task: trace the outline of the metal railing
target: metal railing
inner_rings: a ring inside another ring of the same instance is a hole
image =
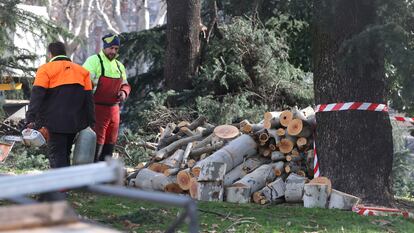
[[[144,191],[135,189],[131,189],[120,186],[123,178],[123,163],[117,160],[110,160],[105,162],[54,169],[39,174],[29,175],[7,176],[0,177],[0,199],[6,199],[17,203],[24,204],[34,203],[34,200],[26,197],[28,195],[45,193],[54,191],[84,188],[88,191],[98,193],[123,197],[133,199],[154,202],[183,208],[186,210],[177,217],[173,223],[169,226],[166,232],[174,232],[177,227],[184,222],[187,217],[189,218],[189,232],[194,233],[199,231],[197,215],[197,206],[195,201],[188,197],[165,193]],[[117,185],[110,185],[106,183],[119,184]]]

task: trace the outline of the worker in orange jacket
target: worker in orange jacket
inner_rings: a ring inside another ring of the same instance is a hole
[[[27,127],[30,128],[45,126],[49,132],[48,148],[49,150],[49,159],[51,168],[56,168],[70,166],[70,158],[71,150],[76,134],[89,126],[93,128],[95,121],[95,116],[92,92],[92,84],[90,78],[89,72],[81,66],[72,62],[66,55],[64,43],[58,42],[48,44],[48,56],[51,60],[38,68],[32,89],[29,107],[26,116]]]
[[[100,53],[90,56],[82,66],[89,71],[94,85],[94,99],[96,115],[96,123],[94,130],[97,136],[97,142],[95,154],[95,161],[102,161],[107,156],[111,157],[117,140],[120,121],[120,109],[119,104],[124,101],[125,101],[129,94],[131,89],[127,81],[125,68],[123,64],[116,59],[117,58],[120,45],[120,39],[117,35],[109,34],[102,38],[103,44],[103,48]]]

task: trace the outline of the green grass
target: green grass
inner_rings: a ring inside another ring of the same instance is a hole
[[[200,228],[202,232],[322,232],[414,232],[414,220],[405,219],[401,217],[372,217],[360,216],[355,213],[336,210],[318,209],[305,209],[299,204],[286,204],[262,206],[254,204],[243,204],[198,202]],[[100,196],[84,193],[78,193],[72,192],[69,199],[79,214],[87,218],[115,228],[129,232],[164,232],[182,210],[146,202],[127,200],[122,198],[106,196]],[[186,226],[182,226],[179,231],[187,232]]]

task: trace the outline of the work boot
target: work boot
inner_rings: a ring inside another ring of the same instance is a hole
[[[103,146],[105,145],[100,144],[96,144],[96,148],[95,153],[94,162],[102,161],[104,160],[100,160],[101,154],[102,156]]]
[[[106,156],[112,157],[113,152],[114,148],[114,144],[104,144],[103,147],[102,152],[100,157],[100,161],[104,161]]]

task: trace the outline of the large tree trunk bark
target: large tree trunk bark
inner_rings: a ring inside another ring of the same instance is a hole
[[[196,74],[198,65],[199,49],[200,45],[199,36],[201,20],[200,15],[200,0],[167,0],[167,43],[168,41],[165,64],[164,75],[167,88],[175,90],[191,89],[192,85],[192,77]]]
[[[352,0],[317,0],[314,6],[315,25],[314,32],[314,87],[316,104],[323,104],[345,102],[359,102],[386,103],[386,82],[384,72],[384,61],[383,46],[379,43],[380,38],[369,34],[366,29],[376,23],[377,18],[376,14],[378,3],[373,0],[364,1]],[[360,197],[365,201],[377,204],[388,204],[392,198],[390,186],[390,180],[393,158],[393,150],[391,126],[388,114],[383,112],[361,111],[340,111],[336,112],[321,112],[317,114],[316,144],[321,174],[331,179],[335,189]]]

